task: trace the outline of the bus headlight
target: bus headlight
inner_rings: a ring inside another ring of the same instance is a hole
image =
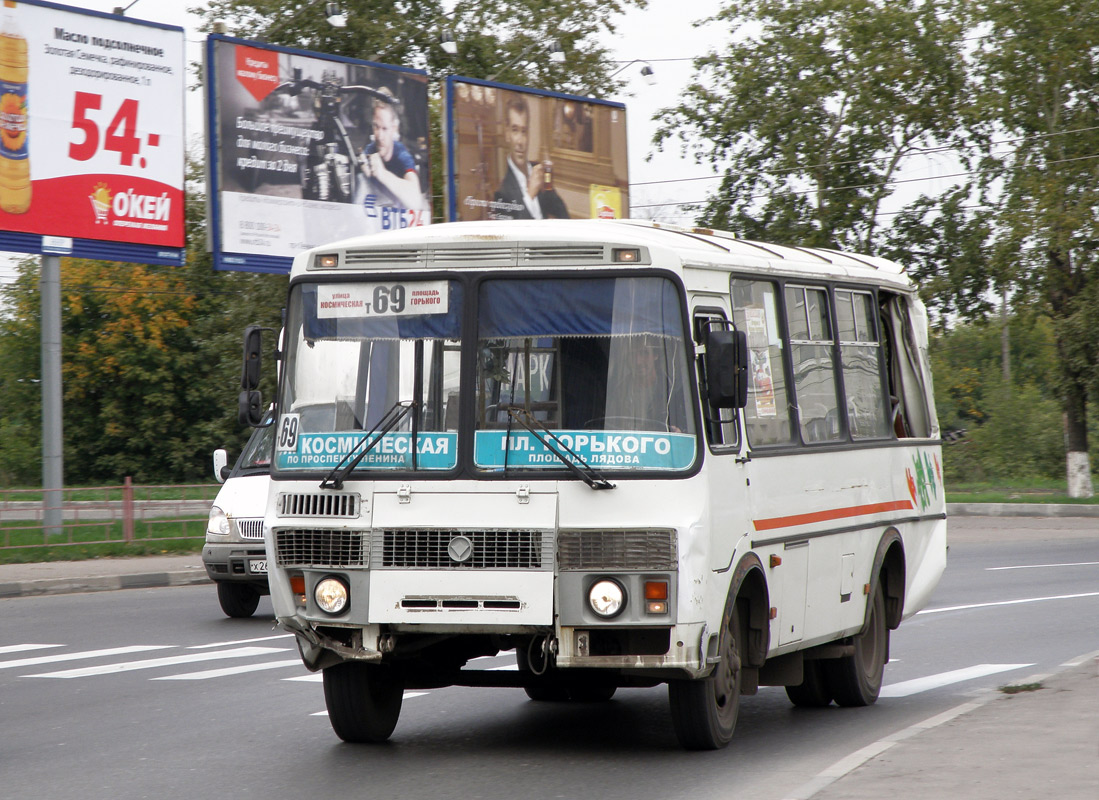
[[[617,615],[624,609],[626,598],[625,591],[620,583],[611,579],[602,579],[595,582],[590,588],[588,598],[589,606],[596,615],[608,619]]]
[[[229,521],[224,511],[215,505],[210,508],[207,533],[221,535],[228,535],[230,531]]]
[[[338,577],[329,576],[319,581],[316,585],[314,591],[314,599],[320,609],[327,614],[336,615],[344,612],[349,604],[349,589],[346,583]]]

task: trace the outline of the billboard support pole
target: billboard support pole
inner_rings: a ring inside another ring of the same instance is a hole
[[[42,449],[43,481],[43,529],[45,537],[62,533],[63,509],[62,394],[60,257],[55,255],[42,255],[40,276],[41,322]]]

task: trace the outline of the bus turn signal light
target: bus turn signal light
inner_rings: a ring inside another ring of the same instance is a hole
[[[668,581],[646,581],[644,585],[644,591],[646,602],[646,611],[650,614],[664,614],[668,613]]]

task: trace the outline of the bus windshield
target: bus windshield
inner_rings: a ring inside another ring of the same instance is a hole
[[[602,470],[688,470],[696,459],[696,441],[688,353],[680,296],[673,281],[661,277],[537,278],[510,276],[471,282],[430,278],[393,281],[300,283],[292,290],[286,329],[286,358],[276,431],[276,471],[448,471],[459,467],[459,447],[472,447],[472,468],[482,473],[563,470],[561,451],[578,464]],[[470,375],[462,375],[463,352],[474,351],[465,363],[477,365]]]
[[[561,468],[560,458],[552,453],[535,431],[547,430],[583,461],[600,468],[683,470],[692,465],[695,453],[694,416],[691,412],[687,353],[679,298],[672,281],[659,277],[496,279],[481,282],[478,293],[475,466],[485,469]]]

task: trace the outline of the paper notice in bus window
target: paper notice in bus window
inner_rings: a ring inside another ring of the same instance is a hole
[[[768,344],[765,309],[758,307],[745,307],[744,311],[748,346],[752,348],[766,348]]]
[[[322,284],[317,287],[317,319],[380,317],[390,317],[448,313],[448,281],[434,281],[374,283],[370,284]]]
[[[752,394],[754,398],[757,417],[776,417],[777,413],[769,348],[765,347],[749,349],[752,380]]]

